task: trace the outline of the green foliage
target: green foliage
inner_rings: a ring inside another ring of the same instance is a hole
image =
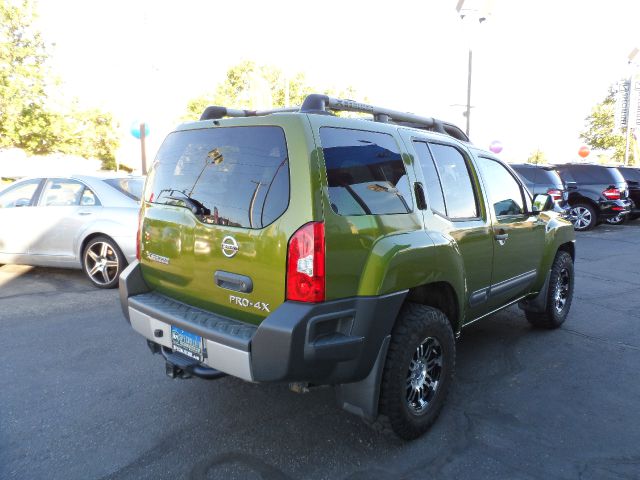
[[[39,136],[47,127],[49,121],[44,106],[46,99],[46,76],[45,61],[47,57],[45,45],[38,32],[33,31],[32,24],[35,15],[33,6],[26,0],[17,4],[4,0],[0,0],[0,147],[18,147],[39,153],[44,150],[47,139],[39,140]]]
[[[288,76],[276,67],[268,65],[259,65],[252,61],[244,61],[228,69],[224,82],[218,85],[214,93],[199,96],[189,101],[183,121],[197,120],[207,106],[212,105],[226,106],[232,108],[265,109],[301,105],[305,97],[311,93],[320,93],[354,99],[357,95],[353,87],[349,87],[339,90],[326,90],[313,88],[306,80],[304,73],[300,72]]]
[[[625,131],[615,128],[614,114],[615,110],[615,95],[612,88],[605,99],[593,107],[590,115],[585,119],[586,123],[586,130],[581,133],[580,137],[589,146],[594,150],[608,150],[612,152],[611,158],[615,161],[623,161],[625,154]],[[633,153],[635,140],[630,135],[630,164],[634,163]]]
[[[546,164],[547,162],[547,158],[545,153],[539,149],[536,149],[529,157],[527,160],[527,163],[536,164]]]
[[[104,168],[115,168],[115,152],[119,144],[112,115],[93,109],[83,110],[74,105],[52,108],[50,95],[57,87],[47,66],[48,54],[46,45],[38,31],[34,29],[35,8],[30,0],[15,1],[0,0],[0,148],[20,148],[31,154],[45,154],[57,152],[74,154],[87,158],[97,158],[101,160]]]

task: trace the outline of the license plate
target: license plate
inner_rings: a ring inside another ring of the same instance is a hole
[[[172,339],[172,349],[176,352],[183,354],[198,361],[202,361],[203,357],[202,337],[183,330],[172,325],[171,333]]]

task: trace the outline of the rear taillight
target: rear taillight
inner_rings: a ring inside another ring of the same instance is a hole
[[[552,197],[552,199],[556,202],[560,201],[563,197],[563,193],[561,190],[555,189],[549,189],[547,192],[548,195]]]
[[[621,197],[621,193],[619,189],[617,188],[611,188],[604,190],[602,193],[603,196],[609,200],[619,200]]]
[[[141,254],[142,224],[143,217],[142,212],[142,207],[139,211],[138,220],[138,226],[136,238],[136,256],[137,260],[141,260]]]
[[[306,302],[322,302],[325,298],[325,245],[324,224],[320,222],[312,222],[303,226],[295,232],[289,241],[287,260],[287,291],[286,296],[287,300]]]

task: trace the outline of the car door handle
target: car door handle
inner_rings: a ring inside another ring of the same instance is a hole
[[[506,242],[509,236],[507,233],[501,233],[499,234],[495,234],[494,238],[495,238],[499,245],[504,245]]]
[[[80,211],[82,212],[78,212],[78,215],[84,216],[89,215],[93,214],[91,213],[93,212]]]

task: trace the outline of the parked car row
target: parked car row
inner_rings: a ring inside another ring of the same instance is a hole
[[[568,213],[567,217],[573,222],[575,230],[584,231],[592,229],[599,223],[620,224],[629,219],[640,217],[640,169],[627,167],[614,167],[591,164],[566,163],[568,164],[551,165],[515,164],[511,165],[532,193],[545,193],[553,197],[558,208]]]
[[[51,178],[27,178],[13,183],[0,192],[0,265],[10,263],[68,268],[82,268],[91,282],[98,288],[111,288],[116,286],[120,274],[129,262],[135,258],[135,246],[139,207],[145,177],[112,177],[68,176]]]

